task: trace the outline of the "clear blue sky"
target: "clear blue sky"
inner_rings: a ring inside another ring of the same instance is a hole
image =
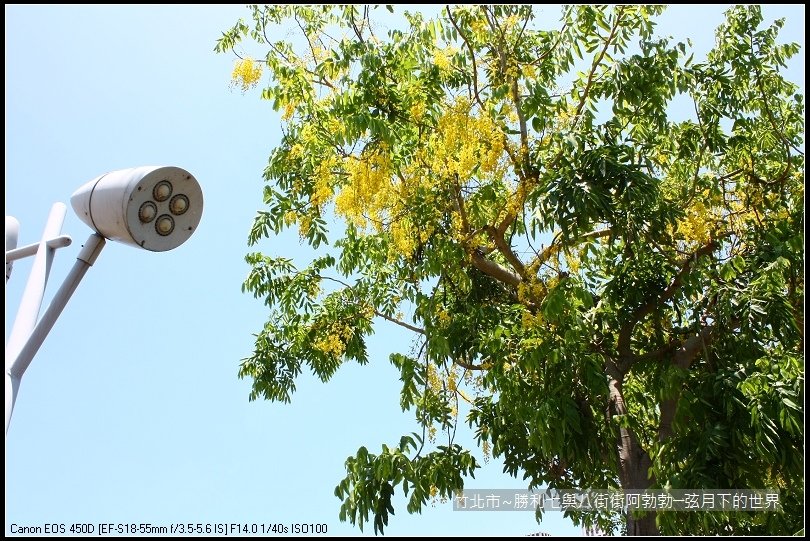
[[[219,33],[250,13],[242,5],[196,6],[63,6],[5,5],[5,213],[20,220],[20,245],[38,242],[52,203],[68,201],[75,188],[106,171],[142,165],[177,165],[195,174],[203,188],[206,205],[198,231],[174,252],[153,253],[110,242],[73,297],[25,375],[6,442],[6,536],[12,527],[80,523],[99,523],[146,523],[157,527],[181,522],[266,524],[303,522],[327,524],[330,535],[358,535],[360,530],[338,520],[339,502],[332,490],[344,474],[343,460],[364,444],[373,452],[415,429],[410,413],[400,412],[398,374],[388,361],[389,353],[409,348],[409,336],[382,322],[370,345],[370,366],[346,365],[326,386],[304,375],[291,405],[248,401],[250,382],[237,379],[238,362],[252,352],[252,335],[265,323],[265,306],[239,290],[249,268],[243,259],[252,218],[261,205],[262,171],[280,136],[280,117],[254,91],[244,95],[228,88],[233,57],[212,52]],[[558,535],[579,535],[581,531],[556,512],[538,525],[531,512],[455,513],[448,502],[409,517],[400,498],[387,533],[395,535],[511,536],[543,531]],[[713,43],[713,28],[722,20],[722,6],[673,7],[661,20],[658,33],[692,39],[703,52]],[[44,307],[68,271],[90,231],[69,209],[63,230],[74,243],[56,254]],[[766,18],[788,17],[782,39],[804,43],[804,6],[766,6]],[[466,485],[470,488],[520,488],[524,484],[501,473],[501,463],[492,460]],[[30,259],[17,263],[6,291],[6,338],[30,269]],[[308,256],[294,234],[262,244],[263,251],[304,259]],[[804,50],[791,64],[790,78],[804,86]]]

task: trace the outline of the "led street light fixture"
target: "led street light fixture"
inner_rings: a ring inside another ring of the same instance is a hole
[[[71,197],[71,205],[81,220],[105,238],[140,247],[152,251],[166,251],[177,247],[186,241],[198,226],[202,215],[203,201],[202,191],[195,177],[185,170],[177,167],[145,166],[110,172],[95,178],[77,190]]]

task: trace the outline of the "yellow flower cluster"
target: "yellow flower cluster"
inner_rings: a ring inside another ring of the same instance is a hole
[[[299,224],[299,234],[301,238],[305,238],[308,234],[311,228],[312,224],[312,220],[310,216],[306,215],[300,215],[299,218],[300,219]]]
[[[684,219],[679,222],[678,227],[678,231],[683,238],[688,242],[696,242],[703,245],[708,239],[712,229],[711,225],[707,220],[708,210],[702,202],[698,202],[690,207],[689,212]]]
[[[322,352],[335,358],[339,357],[344,353],[345,346],[338,335],[334,334],[330,334],[315,341],[313,345],[317,349]]]
[[[393,203],[396,195],[392,185],[392,167],[388,149],[383,146],[363,153],[360,157],[351,156],[343,163],[349,180],[335,199],[336,212],[360,228],[365,228],[369,219],[376,225],[382,223]]]
[[[345,133],[345,125],[340,119],[333,117],[326,120],[326,129],[329,133],[334,135],[341,134]]]
[[[568,269],[571,274],[578,274],[580,267],[580,258],[572,254],[566,253],[565,258]]]
[[[428,387],[434,392],[439,394],[442,390],[442,382],[438,372],[437,367],[433,363],[429,363],[427,369],[427,381]]]
[[[405,187],[394,179],[390,153],[384,146],[363,153],[359,156],[350,156],[343,162],[347,180],[335,197],[335,211],[361,230],[371,227],[378,233],[387,232],[391,241],[389,259],[393,260],[398,256],[411,257],[419,242],[427,242],[433,230],[429,227],[415,228],[410,220],[405,216],[404,207],[407,195]],[[313,196],[313,202],[321,202],[332,195],[332,187],[327,188],[327,174],[331,175],[331,165],[322,171],[323,175],[316,183],[316,193],[317,197]]]
[[[711,234],[715,232],[722,215],[721,207],[719,205],[720,201],[715,201],[706,189],[702,194],[696,195],[686,209],[685,217],[678,222],[676,235],[690,245],[702,245],[708,242]]]
[[[284,111],[282,114],[282,120],[287,121],[291,118],[295,110],[296,103],[291,102],[287,102],[284,106]]]
[[[463,225],[463,221],[460,214],[458,212],[454,211],[451,216],[451,230],[455,239],[461,240],[467,233],[464,229]]]
[[[364,318],[369,320],[373,318],[375,314],[375,307],[371,304],[364,304],[359,311]]]
[[[426,111],[426,106],[424,102],[420,101],[416,101],[411,105],[410,110],[410,114],[412,118],[415,122],[419,122],[423,117]]]
[[[479,17],[471,21],[470,26],[473,33],[478,39],[486,39],[489,32],[489,26],[484,18]]]
[[[454,394],[457,390],[457,386],[458,374],[456,365],[452,365],[447,376],[447,390]]]
[[[555,123],[559,129],[564,129],[570,127],[574,120],[576,115],[576,107],[572,104],[565,109],[559,112],[556,119],[555,118]]]
[[[433,60],[434,64],[439,68],[440,72],[446,72],[450,70],[451,66],[451,62],[450,60],[454,51],[450,48],[443,49],[435,48],[433,52]]]
[[[441,308],[436,315],[439,322],[439,326],[446,327],[451,323],[451,318],[447,311]]]
[[[496,122],[486,114],[477,114],[468,99],[459,99],[448,105],[427,143],[415,156],[396,170],[392,162],[391,149],[382,144],[341,160],[345,179],[338,191],[332,173],[342,165],[337,160],[326,162],[316,171],[315,187],[312,203],[320,206],[334,197],[335,212],[359,229],[364,230],[370,227],[377,233],[388,233],[390,241],[389,259],[412,257],[419,245],[428,242],[435,230],[429,221],[417,225],[407,218],[409,201],[418,189],[422,198],[427,193],[439,193],[445,190],[434,191],[435,185],[441,183],[464,183],[472,179],[501,181],[506,173],[507,162],[505,158],[503,132]],[[411,108],[412,118],[418,118],[425,114],[425,103],[416,102]],[[457,237],[467,235],[463,230],[460,215],[453,217],[454,232]],[[291,149],[291,158],[299,155],[301,150]],[[438,202],[437,208],[445,208],[445,203]]]
[[[317,46],[312,46],[311,51],[312,59],[316,64],[327,58],[330,54],[330,50]]]
[[[231,87],[241,87],[242,92],[245,92],[256,85],[261,77],[263,69],[261,63],[256,61],[249,57],[245,57],[244,59],[238,60],[235,63],[231,78]]]
[[[545,326],[545,322],[542,316],[539,312],[537,314],[533,314],[527,310],[522,313],[522,325],[525,329],[540,328]]]
[[[517,289],[518,300],[522,302],[528,302],[537,303],[547,296],[548,286],[542,281],[538,279],[532,279],[528,281],[523,281],[518,284]]]
[[[389,260],[394,260],[399,253],[408,259],[416,249],[418,240],[414,237],[409,219],[403,219],[394,221],[390,226],[390,236],[392,245],[392,249],[389,255]]]
[[[476,115],[473,111],[469,100],[460,97],[456,102],[448,107],[444,115],[439,118],[437,129],[430,139],[428,155],[431,169],[443,178],[450,179],[456,178],[465,181],[475,176],[482,178],[488,175],[502,176],[501,163],[504,153],[504,133],[492,118],[485,114]]]
[[[325,354],[330,356],[335,359],[341,357],[345,352],[346,344],[353,334],[353,329],[343,324],[337,322],[332,324],[324,335],[314,341],[313,346],[318,350]]]
[[[335,168],[338,166],[338,159],[334,156],[329,156],[321,161],[314,172],[314,178],[315,190],[311,197],[312,204],[318,206],[326,204],[332,198],[333,192],[333,187],[332,187]]]
[[[292,159],[297,159],[303,157],[304,153],[304,148],[302,144],[296,143],[290,148],[289,153],[289,157]]]

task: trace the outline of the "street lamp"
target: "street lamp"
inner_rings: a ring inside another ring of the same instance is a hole
[[[88,269],[92,266],[108,239],[156,252],[171,250],[183,244],[195,231],[201,219],[203,207],[202,191],[195,177],[184,169],[168,166],[145,166],[106,173],[81,186],[71,197],[71,204],[79,218],[94,230],[85,243],[74,264],[41,319],[37,321],[53,257],[57,249],[71,244],[71,237],[60,234],[66,211],[64,203],[53,204],[41,241],[17,249],[19,224],[15,218],[6,216],[6,284],[9,279],[15,260],[34,255],[33,264],[6,347],[5,429],[7,433],[22,376]]]

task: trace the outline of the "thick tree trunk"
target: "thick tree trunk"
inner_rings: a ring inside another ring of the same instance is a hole
[[[619,461],[619,474],[621,486],[624,491],[641,491],[649,489],[655,481],[649,474],[651,459],[631,429],[621,427],[619,431],[617,450]],[[619,338],[619,349],[623,356],[618,363],[608,360],[606,367],[609,378],[609,414],[614,415],[627,415],[627,410],[622,391],[623,380],[631,365],[627,358],[630,354],[630,339],[632,335],[633,325],[629,325]],[[698,332],[685,340],[675,350],[670,363],[686,371],[700,351],[704,351],[712,341],[714,330],[714,325],[707,325]],[[658,439],[662,443],[671,437],[679,396],[662,400],[660,407],[660,423],[658,429]],[[656,523],[656,511],[651,511],[639,517],[627,516],[627,535],[660,535]]]
[[[619,431],[617,450],[619,461],[619,473],[621,486],[624,491],[636,491],[649,489],[654,482],[649,476],[649,470],[651,463],[649,455],[641,446],[632,430],[622,427]],[[656,512],[648,512],[645,516],[635,517],[628,513],[627,520],[627,535],[633,535],[658,536],[659,532],[656,523]],[[618,374],[612,375],[609,383],[611,412],[614,415],[625,415],[627,411],[622,392],[622,377]]]
[[[627,519],[627,536],[658,536],[659,533],[656,522],[656,513],[651,511],[644,516],[638,518],[628,515]]]

